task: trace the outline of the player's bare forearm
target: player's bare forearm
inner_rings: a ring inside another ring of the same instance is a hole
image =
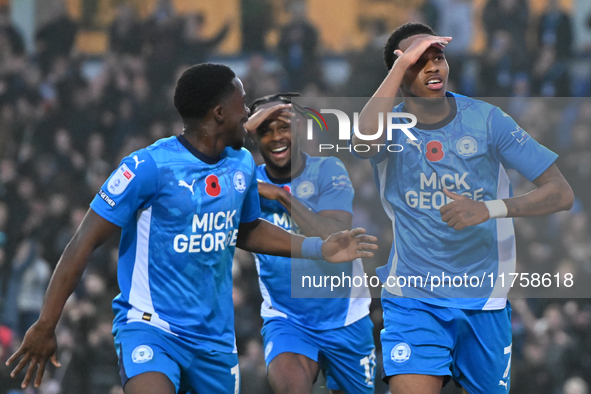
[[[258,219],[248,223],[241,223],[239,229],[237,242],[237,246],[242,249],[255,253],[265,254],[286,257],[293,257],[297,258],[301,257],[301,247],[304,237],[292,234],[282,228],[262,219]]]
[[[258,187],[259,193],[262,198],[278,201],[288,212],[305,236],[312,237],[317,236],[325,240],[331,234],[351,228],[352,220],[352,215],[346,211],[334,210],[327,210],[320,213],[316,213],[308,209],[303,203],[293,196],[284,188],[264,182],[259,182]]]
[[[22,385],[23,389],[28,386],[35,370],[37,370],[35,382],[36,388],[40,385],[47,361],[51,356],[53,365],[60,366],[55,355],[57,347],[54,331],[62,312],[65,303],[78,283],[86,265],[87,260],[91,253],[114,233],[118,227],[104,219],[90,209],[65,250],[52,277],[46,293],[44,304],[38,321],[28,330],[20,347],[7,361],[7,365],[14,363],[17,359],[22,358],[10,375],[14,377],[29,365]]]
[[[87,261],[92,252],[113,234],[119,228],[89,209],[83,221],[64,251],[51,278],[46,295],[45,303],[39,319],[40,324],[52,328],[56,326],[63,307],[68,298],[75,289],[86,266]]]
[[[304,205],[295,198],[292,198],[292,210],[291,215],[293,219],[305,236],[311,237],[317,236],[323,239],[327,238],[332,234],[337,232],[346,230],[351,228],[352,222],[352,216],[349,212],[336,210],[324,211],[320,213],[315,213],[311,211]]]
[[[538,188],[525,195],[502,200],[507,208],[507,217],[521,217],[545,215],[572,208],[574,197],[571,187],[554,164],[533,181]],[[480,224],[490,219],[490,213],[485,203],[472,200],[465,196],[459,195],[444,188],[443,193],[453,201],[440,208],[441,219],[458,232],[466,227]]]
[[[302,258],[302,244],[304,237],[291,234],[281,228],[261,219],[257,219],[253,222],[240,224],[237,246],[242,249],[255,253],[267,254],[286,257]],[[351,230],[347,230],[332,234],[322,243],[322,257],[327,261],[333,263],[341,263],[351,261],[357,258],[373,257],[373,251],[379,247],[374,243],[378,240],[375,236],[365,235],[365,229],[358,228]]]
[[[371,135],[376,133],[379,127],[379,114],[382,113],[382,127],[386,128],[386,114],[391,111],[394,106],[396,96],[405,72],[408,67],[403,60],[399,58],[394,65],[380,86],[364,107],[359,116],[359,132],[364,135]],[[388,133],[382,132],[380,137],[372,141],[372,144],[385,144]],[[377,148],[373,148],[367,152],[358,152],[359,155],[365,157],[371,157],[378,153]],[[354,134],[352,140],[353,146],[367,143]]]
[[[531,192],[524,195],[510,198],[503,200],[507,207],[507,217],[521,217],[547,215],[572,208],[574,200],[574,195],[572,189],[555,164],[554,164],[532,182],[538,187]]]
[[[324,211],[320,213],[315,213],[308,208],[296,198],[292,196],[286,191],[287,196],[279,201],[285,207],[292,218],[304,235],[308,237],[312,237],[317,236],[325,240],[331,234],[351,228],[352,222],[352,216],[349,212],[334,210],[328,211]]]

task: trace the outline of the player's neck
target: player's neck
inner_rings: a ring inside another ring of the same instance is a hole
[[[406,110],[416,116],[418,123],[427,124],[434,124],[440,122],[450,115],[452,108],[449,97],[433,98],[411,97],[404,97],[404,103]]]
[[[197,127],[195,125],[185,124],[185,129],[183,130],[183,134],[186,139],[193,147],[204,155],[213,158],[219,158],[226,147],[226,140],[225,136],[207,125],[208,124],[202,124]]]

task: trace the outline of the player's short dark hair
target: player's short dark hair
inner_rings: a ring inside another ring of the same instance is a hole
[[[221,64],[203,63],[191,67],[185,70],[177,82],[174,94],[174,105],[183,119],[203,119],[205,115],[225,98],[233,92],[234,88],[232,82],[235,77],[235,73],[227,66]]]
[[[259,98],[255,99],[249,106],[250,112],[253,113],[258,109],[258,107],[264,104],[272,102],[279,102],[283,103],[288,104],[292,103],[292,97],[299,97],[301,93],[293,92],[286,93],[280,93],[269,95]]]
[[[393,52],[398,49],[401,41],[412,36],[422,34],[436,35],[433,29],[427,25],[420,23],[409,22],[397,28],[389,37],[384,47],[383,55],[386,66],[389,71],[392,68],[395,61],[396,61],[397,57]]]

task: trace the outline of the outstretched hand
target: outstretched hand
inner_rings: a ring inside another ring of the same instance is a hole
[[[291,122],[292,113],[288,110],[291,108],[291,104],[279,104],[274,106],[258,110],[253,114],[249,117],[248,121],[244,124],[244,128],[248,131],[249,134],[254,134],[259,126],[266,120],[272,116],[277,116],[278,119],[283,121],[287,123]]]
[[[477,225],[486,221],[490,218],[490,215],[488,209],[484,203],[475,201],[466,196],[460,195],[452,192],[445,188],[443,188],[443,192],[447,197],[452,199],[453,201],[441,207],[440,212],[442,220],[447,223],[448,227],[453,227],[457,232],[469,226]]]
[[[365,235],[366,230],[362,228],[354,228],[356,229],[342,231],[332,234],[326,239],[322,245],[322,253],[326,261],[333,263],[340,263],[347,262],[364,257],[372,257],[375,255],[369,250],[375,250],[379,247],[374,243],[378,241],[376,236]]]
[[[6,365],[9,366],[22,356],[21,360],[11,373],[13,378],[21,372],[28,364],[28,368],[24,379],[21,385],[23,389],[28,386],[36,370],[36,377],[34,383],[34,387],[39,387],[41,383],[47,361],[51,359],[52,364],[56,367],[62,367],[56,356],[57,348],[57,342],[54,329],[41,328],[38,322],[29,328],[19,349],[7,360]]]

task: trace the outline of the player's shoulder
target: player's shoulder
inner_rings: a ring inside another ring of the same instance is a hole
[[[346,171],[346,168],[342,161],[338,158],[333,156],[319,157],[312,157],[310,155],[307,161],[307,166],[318,166],[321,170],[326,171],[337,171],[339,172]]]
[[[167,159],[162,157],[164,151],[171,148],[169,147],[174,143],[172,139],[176,140],[176,136],[159,140],[152,144],[144,148],[142,148],[131,153],[121,160],[126,164],[131,164],[136,171],[141,166],[144,168],[158,168],[159,164],[157,163]]]
[[[402,102],[397,105],[393,107],[392,112],[403,112],[404,108],[404,102]]]
[[[301,177],[306,179],[312,177],[321,181],[325,179],[331,180],[336,175],[344,175],[348,177],[348,174],[345,166],[341,160],[334,156],[321,157],[307,156],[305,170],[302,172]]]
[[[131,154],[130,156],[137,155],[140,157],[150,156],[151,158],[157,165],[169,162],[172,156],[178,158],[178,153],[182,151],[182,146],[176,136],[168,137],[156,141],[152,144]]]
[[[230,147],[226,147],[224,155],[231,160],[235,160],[250,164],[254,162],[253,156],[250,151],[243,147],[239,149],[234,149]]]
[[[458,112],[476,114],[483,116],[487,118],[497,113],[503,113],[498,107],[492,104],[485,101],[466,96],[459,94],[451,92],[447,92],[449,96],[453,97],[455,100],[455,104],[457,108]]]
[[[224,156],[224,165],[234,169],[239,170],[249,177],[256,176],[257,171],[253,156],[247,149],[241,148],[238,150],[228,147],[227,146],[223,154]]]
[[[341,161],[337,158],[333,156],[311,156],[305,153],[304,152],[305,161],[305,165],[308,167],[315,166],[319,166],[329,164],[336,164],[334,163],[339,162]]]
[[[267,176],[265,168],[266,168],[266,164],[263,163],[263,164],[256,166],[255,172],[256,174],[257,179],[263,180],[266,181],[268,180],[268,176]]]

